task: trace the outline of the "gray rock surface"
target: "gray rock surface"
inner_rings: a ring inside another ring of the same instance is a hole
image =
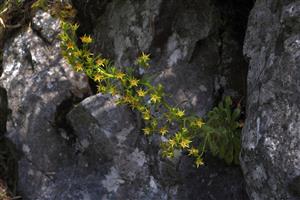
[[[232,2],[192,0],[188,2],[184,1],[162,0],[128,1],[117,0],[111,1],[95,1],[85,2],[77,0],[72,0],[79,10],[79,17],[83,25],[79,31],[83,33],[90,32],[95,41],[92,48],[95,53],[100,53],[105,56],[113,59],[118,67],[133,65],[137,56],[143,51],[152,55],[151,68],[143,73],[155,75],[154,83],[161,83],[165,86],[166,92],[173,95],[169,100],[171,104],[184,106],[189,112],[204,115],[214,104],[218,102],[218,98],[224,94],[234,95],[238,94],[242,95],[245,91],[245,85],[247,65],[243,58],[242,52],[243,36],[243,28],[246,24],[248,10],[243,10],[242,6],[238,7]],[[158,139],[151,138],[144,150],[151,160],[148,164],[152,165],[153,176],[164,186],[173,192],[168,198],[181,199],[247,199],[244,189],[242,174],[238,167],[229,167],[217,159],[207,158],[206,166],[198,170],[192,167],[192,160],[184,156],[180,157],[177,163],[169,163],[159,157]],[[246,16],[241,16],[239,12],[244,12]],[[142,145],[138,143],[140,150]]]
[[[247,111],[246,123],[243,132],[242,154],[240,159],[247,184],[248,193],[251,199],[258,200],[272,200],[287,199],[292,200],[300,198],[299,182],[300,170],[300,132],[299,81],[300,73],[299,69],[300,65],[300,1],[282,1],[268,0],[266,1],[258,0],[250,14],[249,21],[244,48],[244,52],[250,61],[248,76],[248,88]]]
[[[193,160],[185,155],[180,155],[173,160],[162,159],[159,153],[159,137],[151,137],[147,138],[140,134],[141,125],[136,114],[124,107],[116,106],[112,97],[97,95],[86,98],[90,91],[86,77],[73,71],[60,56],[59,41],[55,38],[59,32],[59,22],[46,13],[40,11],[33,17],[30,28],[25,28],[5,42],[3,72],[0,81],[1,86],[7,91],[8,106],[11,111],[7,125],[7,136],[14,142],[21,153],[19,163],[19,193],[25,199],[49,200],[56,199],[64,199],[92,200],[96,199],[119,200],[128,199],[132,200],[169,199],[175,200],[192,199],[205,199],[240,200],[247,199],[244,189],[244,181],[239,167],[226,165],[221,161],[208,155],[205,159],[206,165],[199,169],[193,168]],[[78,15],[81,22],[80,32],[93,33],[94,40],[93,51],[102,53],[106,56],[113,59],[119,67],[131,65],[142,50],[152,55],[151,69],[144,73],[157,76],[153,83],[164,83],[167,92],[174,95],[168,100],[174,105],[179,104],[192,113],[203,115],[214,105],[223,94],[243,95],[245,91],[244,80],[247,66],[242,56],[242,45],[243,35],[241,30],[246,24],[248,11],[236,6],[235,1],[225,2],[214,0],[192,0],[188,2],[171,0],[147,0],[143,1],[103,0],[87,1],[73,0],[78,9]],[[0,98],[0,109],[5,106]],[[241,16],[239,12],[246,12],[245,16]]]
[[[48,13],[38,11],[32,20],[33,28],[27,28],[16,34],[6,42],[3,55],[3,71],[0,81],[1,85],[7,92],[8,106],[11,111],[7,125],[7,132],[6,136],[11,139],[22,154],[19,163],[19,182],[18,189],[20,194],[26,199],[55,199],[48,197],[51,193],[51,187],[56,181],[59,182],[66,178],[58,175],[64,170],[67,174],[75,173],[76,167],[76,157],[71,147],[61,135],[66,132],[65,127],[61,127],[58,118],[63,111],[58,107],[65,102],[81,99],[90,93],[89,85],[85,76],[75,73],[66,63],[61,57],[60,52],[59,42],[56,38],[49,39],[42,30],[53,31],[52,38],[59,33],[59,21],[55,20]],[[58,195],[60,192],[56,192],[51,195]]]
[[[136,119],[132,112],[126,107],[115,105],[116,98],[99,94],[86,99],[73,109],[67,116],[67,118],[74,130],[74,133],[77,137],[77,147],[84,166],[89,166],[103,176],[101,177],[94,177],[97,187],[93,186],[94,189],[98,190],[98,194],[91,199],[128,199],[133,200],[146,199],[168,199],[168,193],[162,189],[158,182],[151,174],[151,169],[149,165],[149,159],[147,154],[143,150],[138,148],[136,144],[140,135],[140,130],[136,123]],[[81,185],[88,184],[85,180]]]

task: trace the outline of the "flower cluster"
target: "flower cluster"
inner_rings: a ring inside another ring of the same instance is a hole
[[[76,43],[77,39],[76,32],[78,25],[65,22],[62,22],[62,32],[60,35],[62,51],[64,57],[77,72],[83,72],[97,83],[98,93],[117,95],[120,97],[117,103],[127,105],[136,111],[140,112],[145,124],[143,131],[145,135],[159,134],[166,139],[161,145],[163,155],[170,158],[174,157],[174,150],[178,149],[187,152],[188,155],[195,158],[195,165],[198,167],[203,165],[203,155],[207,149],[207,139],[205,129],[206,124],[201,117],[190,115],[186,115],[185,111],[180,108],[169,105],[166,100],[166,96],[162,84],[152,85],[150,80],[145,77],[136,76],[134,72],[133,68],[120,69],[114,66],[112,62],[100,55],[94,55],[88,49],[88,45],[94,41],[90,36],[85,35],[80,37],[81,45],[80,49]],[[143,53],[136,60],[136,66],[146,69],[149,67],[150,55]],[[200,138],[206,138],[203,140]]]

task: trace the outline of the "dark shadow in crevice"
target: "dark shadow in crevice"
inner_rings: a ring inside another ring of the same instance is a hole
[[[4,88],[0,87],[0,180],[1,184],[6,184],[4,185],[8,187],[8,189],[12,196],[16,195],[17,180],[18,174],[18,166],[17,151],[14,144],[7,138],[5,137],[6,129],[6,124],[9,112],[8,106],[8,102],[6,90]]]
[[[74,106],[82,101],[82,99],[72,95],[71,97],[62,101],[60,105],[57,106],[55,114],[55,119],[54,126],[61,135],[61,136],[65,138],[67,142],[67,144],[72,145],[76,143],[77,137],[74,133],[74,131],[72,127],[68,122],[67,118],[66,117],[68,113],[72,110]]]

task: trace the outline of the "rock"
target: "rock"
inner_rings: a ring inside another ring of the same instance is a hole
[[[300,128],[299,104],[300,100],[299,91],[299,83],[300,40],[299,36],[300,24],[300,1],[280,1],[270,0],[268,1],[256,1],[255,6],[250,15],[246,37],[244,45],[244,53],[249,59],[250,63],[248,77],[247,115],[243,132],[242,153],[240,158],[247,185],[247,190],[251,199],[259,200],[262,199],[289,199],[291,200],[300,198],[298,191],[293,189],[293,195],[288,189],[290,185],[292,189],[300,187],[295,185],[296,181],[300,174],[300,142],[299,138]]]
[[[11,111],[7,125],[7,135],[13,142],[20,153],[18,190],[23,199],[49,200],[56,199],[77,200],[102,199],[128,199],[133,200],[146,199],[221,199],[240,200],[247,199],[244,189],[243,178],[239,167],[226,166],[223,162],[208,155],[205,159],[206,165],[200,169],[193,168],[193,160],[178,151],[176,159],[168,160],[161,158],[159,151],[160,136],[147,138],[141,135],[142,124],[137,120],[138,116],[127,108],[116,106],[114,97],[97,95],[86,98],[91,93],[86,76],[74,72],[60,56],[59,41],[55,38],[59,32],[59,22],[43,11],[39,11],[33,16],[30,28],[25,28],[5,42],[3,72],[0,80],[0,84],[7,92],[8,106]],[[146,71],[135,69],[147,75],[156,75],[153,84],[161,83],[165,86],[166,92],[173,95],[168,102],[186,108],[188,113],[195,113],[202,116],[224,95],[229,93],[242,96],[245,90],[244,83],[247,65],[241,54],[243,35],[239,30],[245,27],[249,8],[242,9],[235,4],[241,0],[232,0],[225,3],[218,0],[192,0],[188,2],[171,0],[150,0],[140,1],[104,0],[86,1],[72,0],[78,7],[78,16],[82,20],[80,32],[93,34],[94,42],[93,51],[113,59],[118,67],[132,65],[142,50],[151,54],[153,67]],[[246,14],[241,17],[240,10]]]
[[[83,26],[79,33],[91,33],[94,40],[92,49],[95,53],[99,53],[113,60],[118,67],[134,65],[136,57],[143,51],[151,54],[151,69],[144,71],[137,69],[141,74],[154,75],[155,79],[152,84],[162,83],[165,87],[166,92],[173,95],[168,101],[173,105],[179,105],[185,108],[190,113],[195,113],[202,116],[215,105],[223,94],[232,94],[239,97],[245,95],[247,63],[242,56],[243,30],[246,26],[248,12],[251,7],[251,2],[231,1],[191,0],[193,1],[147,0],[138,2],[117,0],[111,1],[93,1],[85,2],[77,0],[72,1],[79,11],[79,17]],[[153,172],[151,175],[169,191],[169,198],[178,199],[247,199],[244,189],[243,178],[239,167],[229,167],[217,159],[207,159],[206,166],[199,170],[193,168],[192,160],[185,156],[179,157],[175,163],[169,162],[161,158],[158,151],[160,138],[151,138],[149,143],[139,141],[138,147],[145,151],[150,160],[150,164]],[[210,179],[210,174],[218,174]],[[219,168],[215,166],[223,166]]]
[[[67,176],[71,177],[76,172],[76,156],[72,147],[66,140],[61,137],[60,130],[66,127],[61,127],[57,121],[57,117],[62,111],[60,105],[68,102],[72,104],[90,94],[90,89],[86,77],[81,74],[75,73],[61,56],[59,40],[53,37],[59,33],[59,22],[48,14],[39,10],[32,20],[32,28],[27,28],[17,33],[8,40],[6,42],[3,55],[3,71],[0,81],[1,85],[7,92],[8,106],[11,111],[7,125],[7,132],[6,136],[11,139],[21,153],[19,163],[19,177],[18,190],[24,199],[53,199],[51,195],[56,195],[60,192],[53,193],[53,185],[59,185]],[[47,39],[45,35],[51,33],[52,40]],[[65,130],[70,134],[70,130]],[[65,174],[61,172],[65,170]]]
[[[136,120],[132,112],[127,108],[123,106],[119,106],[115,104],[116,98],[99,94],[88,98],[83,101],[67,114],[67,118],[73,128],[78,140],[77,144],[84,166],[94,169],[97,173],[102,175],[102,177],[94,177],[94,182],[98,184],[91,187],[100,192],[91,199],[126,199],[136,200],[143,199],[167,199],[167,192],[162,190],[162,188],[157,181],[152,177],[146,153],[136,146],[137,140],[140,134],[140,130],[137,126]],[[88,185],[88,181],[82,181],[82,186]]]

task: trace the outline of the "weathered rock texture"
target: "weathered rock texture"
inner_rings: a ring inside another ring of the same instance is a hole
[[[105,199],[109,200],[172,199],[176,200],[191,199],[205,199],[240,200],[247,199],[244,189],[244,181],[239,167],[225,165],[223,161],[207,156],[205,165],[199,169],[193,168],[193,160],[185,155],[179,156],[172,160],[162,159],[159,153],[159,137],[145,138],[140,132],[143,123],[139,120],[138,115],[127,108],[115,106],[114,97],[97,95],[84,99],[90,92],[86,77],[73,71],[60,56],[59,41],[55,38],[59,32],[59,21],[54,19],[44,12],[39,11],[34,17],[29,28],[25,28],[8,40],[5,45],[3,59],[3,73],[0,79],[1,85],[7,92],[8,106],[11,111],[7,125],[7,135],[16,145],[21,154],[19,162],[19,179],[18,190],[24,199],[47,200],[60,199],[69,200],[73,199],[84,200]],[[178,104],[187,109],[187,112],[205,115],[224,93],[242,97],[245,90],[245,77],[247,65],[242,55],[243,33],[250,4],[239,4],[242,0],[234,0],[226,2],[219,0],[192,0],[188,1],[162,0],[129,1],[119,0],[108,1],[98,0],[92,1],[72,0],[78,9],[78,16],[81,21],[81,32],[91,32],[94,37],[93,52],[103,54],[114,61],[118,67],[132,65],[141,51],[152,54],[151,69],[143,73],[155,75],[154,83],[163,83],[167,93],[174,95],[168,100],[174,105]],[[0,100],[0,110],[5,107],[5,101]],[[0,126],[1,133],[5,131],[5,126]]]
[[[57,182],[64,180],[68,173],[75,173],[76,169],[76,156],[72,149],[61,135],[67,135],[69,130],[59,126],[58,119],[62,111],[57,108],[66,101],[83,98],[88,94],[90,90],[85,76],[73,72],[60,55],[59,41],[55,38],[59,31],[59,21],[52,18],[49,14],[39,11],[32,20],[32,28],[27,28],[21,31],[6,42],[3,58],[3,72],[0,79],[1,85],[7,90],[8,106],[11,111],[7,125],[7,135],[16,145],[18,150],[22,153],[19,163],[19,193],[26,199],[54,199],[53,195],[57,195],[61,192],[52,190],[53,185],[57,185]],[[57,175],[63,171],[65,172],[65,176]]]
[[[82,2],[74,1],[75,5],[80,4],[81,13],[90,13],[91,31],[95,40],[93,50],[115,60],[117,66],[131,66],[142,51],[152,54],[152,68],[147,73],[156,75],[156,81],[164,84],[166,91],[174,95],[171,100],[173,104],[181,104],[199,114],[205,114],[215,102],[215,97],[229,88],[243,94],[245,87],[245,78],[242,74],[246,74],[247,66],[241,52],[243,36],[240,32],[240,27],[245,27],[247,16],[236,17],[234,1],[226,3],[219,1],[205,1],[193,0],[188,2],[168,0],[148,0],[136,2],[116,0],[105,4],[101,1],[96,1],[86,5]],[[102,11],[97,13],[98,9]]]
[[[241,156],[242,167],[244,172],[247,184],[247,188],[250,198],[256,200],[299,199],[300,153],[300,109],[299,105],[300,99],[299,93],[300,61],[300,1],[295,1],[257,0],[250,16],[244,48],[244,52],[250,61],[248,76],[248,87],[247,110],[246,125],[243,131],[243,150]]]
[[[140,130],[136,122],[136,118],[128,108],[114,104],[116,99],[109,96],[96,95],[88,98],[82,102],[69,113],[67,117],[78,139],[77,143],[80,157],[80,162],[87,168],[86,171],[89,175],[95,184],[90,188],[98,192],[90,199],[125,199],[136,200],[143,199],[147,200],[156,199],[168,199],[169,195],[162,188],[152,175],[148,156],[145,152],[137,147],[137,142],[140,135]],[[89,182],[85,181],[80,185],[89,185]]]
[[[156,77],[153,83],[161,83],[165,86],[166,92],[173,95],[169,100],[171,104],[183,106],[192,113],[203,115],[216,103],[222,94],[243,95],[245,91],[245,81],[247,65],[242,56],[243,30],[246,25],[247,15],[250,3],[246,4],[242,1],[230,1],[226,2],[210,0],[198,0],[184,1],[162,0],[128,1],[119,0],[109,1],[92,1],[88,2],[72,0],[79,11],[82,26],[80,32],[84,33],[90,32],[94,38],[93,51],[113,59],[118,67],[133,65],[137,56],[143,51],[152,55],[151,68],[143,73],[152,75]],[[214,159],[207,159],[206,166],[198,170],[193,168],[192,160],[184,156],[179,158],[178,162],[171,164],[160,158],[158,152],[159,147],[156,140],[150,139],[146,145],[151,147],[144,150],[151,160],[149,163],[152,167],[152,176],[166,188],[170,187],[174,191],[168,198],[181,199],[247,199],[243,187],[242,175],[238,167],[229,167]]]

